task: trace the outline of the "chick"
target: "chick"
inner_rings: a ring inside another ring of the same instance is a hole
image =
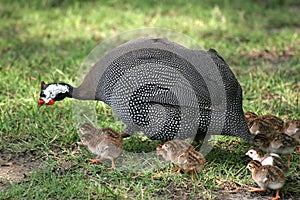
[[[100,134],[105,133],[102,135],[106,138],[111,138],[117,140],[118,142],[122,142],[122,135],[118,133],[114,130],[110,128],[105,127],[99,128],[94,127],[93,125],[87,122],[86,122],[79,127],[79,130],[83,136],[84,133],[96,134]]]
[[[90,124],[88,123],[84,123],[79,129],[79,130],[82,134],[81,141],[83,145],[86,145],[91,152],[97,155],[97,159],[95,159],[91,160],[91,163],[96,163],[105,159],[109,159],[111,160],[112,168],[116,168],[115,167],[114,159],[120,156],[122,152],[122,137],[116,132],[113,129],[109,128],[102,128],[98,129],[94,127]]]
[[[185,173],[191,173],[189,172],[194,171],[194,176],[195,178],[198,177],[197,173],[197,169],[198,169],[204,165],[206,161],[204,156],[199,152],[197,151],[191,146],[185,152],[180,155],[179,155],[177,163],[187,172]]]
[[[276,200],[280,199],[279,193],[280,189],[284,184],[286,179],[285,175],[283,171],[277,167],[270,165],[261,165],[261,163],[255,160],[253,160],[248,163],[247,168],[251,173],[253,180],[258,184],[260,188],[251,188],[250,192],[262,192],[266,191],[267,188],[274,190],[276,190],[276,196],[271,200]]]
[[[268,114],[266,115],[261,115],[259,118],[272,125],[273,128],[276,132],[280,132],[282,130],[284,123],[284,121],[280,118],[274,115]]]
[[[272,152],[274,153],[285,154],[287,155],[288,163],[289,164],[291,163],[290,158],[290,154],[294,152],[294,150],[298,143],[294,138],[286,134],[282,133],[283,134],[276,134],[275,137],[273,137],[270,143],[271,151]]]
[[[99,130],[90,123],[86,122],[79,127],[79,130],[82,135],[87,133],[94,134],[98,132]]]
[[[178,164],[177,161],[179,156],[184,153],[189,147],[193,146],[183,140],[175,139],[174,140],[168,141],[163,144],[164,145],[159,145],[157,148],[157,155],[161,155],[162,156],[164,160],[174,162],[172,163]]]
[[[263,165],[272,165],[277,167],[283,171],[283,172],[287,173],[288,169],[288,167],[283,161],[278,154],[272,154],[274,153],[268,154],[264,154],[262,150],[258,148],[252,148],[245,154],[254,160],[260,161],[259,162]]]
[[[259,134],[254,137],[254,143],[260,148],[264,151],[272,153],[285,154],[287,155],[288,163],[289,164],[291,163],[290,158],[290,152],[291,154],[294,150],[297,144],[297,141],[293,138],[286,134],[282,133],[273,132],[268,135],[263,134]]]
[[[249,120],[247,124],[249,129],[252,134],[256,135],[260,133],[264,134],[268,134],[272,132],[281,132],[284,122],[283,120],[274,115],[271,115],[270,114],[266,115],[258,116],[250,120]]]
[[[247,123],[251,121],[257,117],[259,116],[256,114],[256,113],[248,111],[247,113],[246,111],[245,115],[244,113],[245,119]]]
[[[191,145],[183,140],[175,139],[176,140],[169,141],[163,144],[164,145],[159,145],[156,150],[157,150],[157,155],[158,155],[162,156],[164,160],[169,161],[179,166],[181,166],[175,171],[180,172],[181,168],[182,168],[188,172],[194,171],[195,172],[195,176],[197,176],[197,174],[196,170],[205,163],[205,159],[203,155],[195,150],[192,145]]]
[[[268,134],[272,132],[275,132],[275,128],[268,122],[259,117],[256,118],[248,122],[248,126],[250,133],[254,135],[261,134]]]
[[[270,147],[270,143],[272,138],[269,136],[265,134],[257,134],[256,136],[255,134],[254,140],[254,144],[264,151],[267,152],[272,152]]]
[[[288,135],[294,138],[298,143],[298,146],[300,143],[300,120],[292,120],[285,122],[283,128],[283,132]],[[298,152],[300,153],[300,146],[299,145]]]

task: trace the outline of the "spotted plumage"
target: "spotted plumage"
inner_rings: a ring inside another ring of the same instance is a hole
[[[200,138],[208,134],[225,134],[239,137],[248,141],[252,141],[244,117],[242,106],[242,89],[236,78],[223,58],[213,48],[208,51],[198,50],[191,50],[166,39],[156,38],[141,38],[128,42],[112,50],[99,60],[85,77],[82,84],[78,88],[74,88],[69,85],[65,84],[69,88],[69,92],[57,92],[58,99],[52,97],[52,104],[63,97],[69,97],[86,100],[99,100],[107,103],[124,123],[126,127],[126,133],[131,134],[142,132],[150,138],[165,141],[174,139],[191,137]],[[50,84],[42,83],[39,105],[44,105],[43,99]]]

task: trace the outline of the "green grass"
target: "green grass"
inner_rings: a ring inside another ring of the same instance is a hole
[[[3,158],[14,160],[16,166],[23,164],[17,158],[34,158],[45,167],[41,170],[34,171],[21,182],[0,181],[5,189],[0,191],[0,199],[127,199],[139,199],[196,198],[213,199],[222,190],[255,185],[245,167],[248,160],[243,156],[250,146],[239,140],[223,137],[216,143],[215,148],[205,157],[208,161],[197,181],[185,174],[173,174],[171,170],[172,166],[162,162],[152,154],[158,141],[151,141],[135,137],[124,140],[125,155],[117,160],[117,170],[108,170],[109,162],[104,165],[91,165],[86,161],[94,156],[84,148],[78,147],[76,143],[79,139],[72,110],[72,100],[65,100],[54,105],[37,110],[37,103],[40,81],[52,82],[61,81],[72,83],[76,82],[77,72],[81,64],[93,48],[103,41],[127,31],[139,28],[156,27],[170,29],[189,36],[205,49],[214,48],[222,55],[232,68],[243,88],[244,100],[244,111],[254,111],[260,114],[273,113],[285,119],[300,119],[300,74],[300,47],[300,4],[295,0],[282,1],[278,0],[262,1],[193,1],[142,1],[132,0],[119,2],[115,0],[105,1],[54,0],[16,1],[2,0],[0,4],[0,112],[0,153]],[[287,176],[288,180],[282,191],[283,197],[289,197],[300,192],[300,157],[295,152],[292,156],[293,163]],[[114,118],[111,109],[99,103],[97,113],[99,125],[112,127],[119,131],[123,128],[122,124]]]

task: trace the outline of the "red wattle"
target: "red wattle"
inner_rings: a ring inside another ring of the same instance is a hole
[[[42,99],[39,99],[38,102],[39,107],[40,106],[44,104],[46,102]]]
[[[47,104],[48,105],[52,105],[56,102],[52,99],[51,98]]]

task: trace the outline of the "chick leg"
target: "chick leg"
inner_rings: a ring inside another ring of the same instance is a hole
[[[288,164],[289,166],[291,164],[290,155],[290,154],[285,155],[287,156]]]
[[[180,173],[181,172],[181,168],[179,167],[175,167],[171,169],[174,171],[176,172],[174,173]]]
[[[198,178],[197,171],[195,168],[191,170],[186,170],[187,175],[188,174],[193,171],[194,173],[193,177],[196,178]]]
[[[272,200],[276,200],[280,199],[279,190],[278,188],[276,191],[276,195],[273,199],[272,197]]]
[[[95,164],[105,159],[100,157],[96,159],[90,159],[90,164]]]
[[[300,153],[300,146],[298,149],[298,153]]]
[[[198,178],[197,172],[196,168],[193,169],[194,173],[194,178]]]
[[[251,186],[250,191],[251,192],[265,192],[265,190],[260,188],[252,188]]]
[[[114,158],[112,157],[110,157],[112,168],[112,169],[116,169],[115,168]]]

